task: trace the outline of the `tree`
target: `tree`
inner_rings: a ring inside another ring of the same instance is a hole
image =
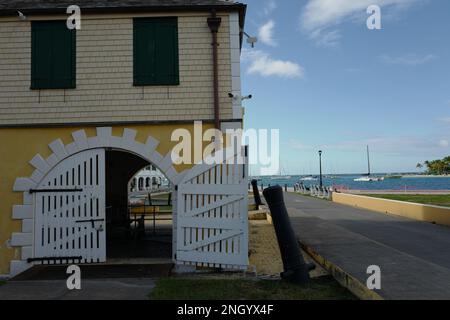
[[[441,160],[425,161],[424,165],[428,168],[427,169],[428,174],[437,175],[446,175],[450,173],[450,156],[448,156]]]
[[[420,170],[423,169],[423,164],[419,163],[418,163],[416,167],[416,168]]]

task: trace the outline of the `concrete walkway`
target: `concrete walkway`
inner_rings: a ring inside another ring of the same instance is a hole
[[[79,290],[68,291],[65,280],[44,280],[22,281],[11,281],[0,287],[0,301],[3,300],[148,300],[148,295],[155,286],[155,281],[151,279],[103,279],[99,280],[83,280],[81,285],[83,289]]]
[[[300,240],[311,247],[322,256],[365,284],[368,277],[366,273],[367,267],[371,265],[377,265],[381,267],[382,275],[382,290],[377,292],[386,299],[450,299],[450,228],[410,220],[346,206],[318,199],[292,194],[285,194],[285,199],[293,226]]]

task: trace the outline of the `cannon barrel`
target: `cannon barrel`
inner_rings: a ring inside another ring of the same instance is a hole
[[[289,216],[285,204],[283,196],[283,189],[279,186],[274,186],[264,190],[263,194],[270,209],[274,226],[276,233],[284,267],[284,271],[281,275],[282,278],[290,282],[301,285],[308,283],[310,279],[309,272],[315,268],[315,264],[306,264],[298,244],[297,238],[292,228]]]

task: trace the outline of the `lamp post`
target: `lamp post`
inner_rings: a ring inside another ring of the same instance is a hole
[[[322,170],[322,153],[323,153],[321,150],[317,153],[319,153],[319,157],[320,173],[320,186],[322,189],[323,185]]]

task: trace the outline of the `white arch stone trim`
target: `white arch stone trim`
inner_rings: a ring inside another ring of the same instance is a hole
[[[80,130],[72,133],[73,142],[65,145],[60,138],[52,142],[48,145],[53,153],[49,157],[45,159],[39,154],[35,155],[29,162],[35,169],[30,177],[21,177],[16,179],[13,189],[14,192],[23,192],[23,205],[14,205],[12,209],[12,216],[13,220],[22,220],[22,231],[17,233],[12,233],[11,240],[11,246],[21,248],[21,260],[13,260],[10,264],[10,276],[12,277],[30,268],[33,264],[26,261],[33,256],[33,240],[34,218],[33,196],[28,191],[37,188],[42,180],[57,164],[78,153],[89,149],[106,148],[110,148],[122,150],[133,153],[148,161],[164,173],[167,179],[176,187],[183,179],[187,172],[178,173],[173,166],[173,161],[171,152],[163,156],[156,149],[161,142],[151,136],[148,137],[146,143],[136,142],[137,131],[132,129],[124,129],[122,136],[112,136],[112,127],[100,127],[96,129],[96,136],[88,138],[85,130]]]

